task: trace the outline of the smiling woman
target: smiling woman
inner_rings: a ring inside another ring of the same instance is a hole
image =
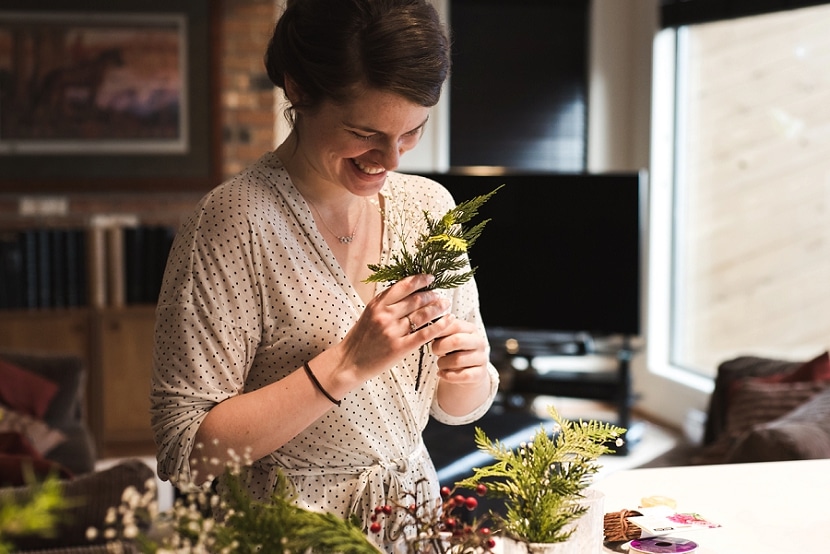
[[[471,423],[487,411],[497,392],[498,374],[487,358],[488,347],[473,281],[446,293],[429,290],[436,277],[417,273],[388,286],[367,282],[371,264],[387,264],[393,252],[412,250],[424,224],[424,213],[444,214],[454,206],[449,192],[435,181],[396,172],[401,157],[417,144],[449,69],[449,40],[435,10],[427,0],[290,0],[267,48],[266,65],[271,80],[287,94],[291,132],[278,148],[206,195],[178,234],[170,254],[158,307],[151,401],[160,473],[165,479],[211,480],[209,460],[228,460],[236,452],[250,452],[252,461],[245,482],[255,498],[268,498],[280,471],[292,482],[300,507],[356,518],[368,530],[375,506],[400,503],[405,490],[427,503],[440,500],[437,476],[420,436],[430,416],[448,424]],[[389,518],[372,538],[387,551],[416,531],[400,518]],[[390,213],[404,231],[391,233]],[[203,456],[192,459],[196,444],[204,445]]]

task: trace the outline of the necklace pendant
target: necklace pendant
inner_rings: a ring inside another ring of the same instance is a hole
[[[338,237],[337,237],[340,243],[345,244],[349,244],[353,241],[353,236],[340,236]]]

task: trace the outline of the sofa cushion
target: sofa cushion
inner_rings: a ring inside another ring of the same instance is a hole
[[[62,547],[87,546],[106,542],[102,532],[94,539],[87,538],[87,528],[94,527],[100,531],[104,526],[109,508],[117,509],[121,503],[122,493],[129,486],[134,486],[142,495],[147,489],[148,483],[155,478],[154,473],[145,463],[138,459],[124,461],[106,470],[91,472],[62,483],[63,496],[75,506],[64,510],[60,513],[62,520],[54,537],[28,536],[8,537],[17,550],[33,550]],[[7,502],[22,503],[31,497],[31,490],[28,486],[14,488],[0,489],[0,504]]]
[[[58,391],[58,385],[52,381],[35,373],[26,370],[10,362],[0,359],[0,401],[17,411],[39,419],[43,419],[50,404]]]
[[[815,381],[830,381],[830,352],[825,352],[811,360],[800,365],[792,370],[755,378],[759,381],[770,383],[785,383]]]
[[[828,383],[820,381],[778,382],[769,383],[749,378],[735,392],[727,408],[725,429],[715,442],[703,448],[698,456],[694,459],[694,463],[724,463],[735,442],[745,433],[754,427],[777,419],[785,415],[808,401],[818,393],[827,388]]]
[[[63,355],[51,353],[36,353],[2,352],[0,355],[3,359],[51,381],[57,384],[58,390],[42,417],[54,427],[60,427],[62,423],[72,420],[80,420],[82,416],[85,381],[85,370],[81,358],[71,355]]]
[[[13,432],[0,432],[0,486],[19,486],[27,484],[31,479],[41,480],[51,475],[67,479],[72,477],[71,472],[56,462],[44,458],[21,433]]]
[[[775,359],[753,356],[740,356],[721,363],[718,367],[714,391],[710,397],[703,444],[709,446],[720,438],[726,428],[729,405],[734,392],[735,383],[751,378],[787,373],[797,370],[805,362]]]
[[[93,470],[96,457],[94,439],[83,417],[86,371],[82,359],[76,355],[44,352],[1,350],[0,357],[3,359],[51,381],[58,385],[58,391],[52,400],[44,416],[44,421],[53,428],[61,431],[68,438],[47,453],[48,458],[59,463],[76,474],[86,473]]]
[[[826,388],[811,399],[785,415],[770,422],[755,425],[739,437],[727,455],[727,462],[753,462],[810,459],[830,458],[830,388]]]
[[[40,455],[45,454],[62,442],[66,440],[66,436],[60,431],[51,427],[47,423],[28,414],[19,412],[0,404],[0,432],[14,432],[22,434]]]

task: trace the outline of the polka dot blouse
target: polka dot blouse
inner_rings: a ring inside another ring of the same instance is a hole
[[[151,402],[152,422],[158,446],[159,475],[166,478],[190,475],[188,464],[197,428],[209,410],[224,399],[265,386],[288,375],[322,351],[341,341],[365,307],[315,225],[311,210],[272,151],[241,174],[207,194],[181,228],[172,247],[157,310]],[[420,437],[430,415],[447,424],[464,424],[478,419],[488,408],[496,392],[499,377],[491,365],[491,399],[466,417],[453,417],[441,410],[436,400],[437,370],[434,357],[426,355],[423,383],[417,392],[414,386],[419,361],[417,351],[397,365],[352,391],[336,406],[278,450],[254,463],[251,493],[264,498],[273,490],[277,467],[295,483],[300,505],[341,515],[356,514],[367,520],[373,508],[404,492],[417,492],[423,498],[438,498],[437,477]],[[381,263],[401,248],[400,235],[389,228],[423,229],[423,210],[440,215],[452,206],[452,197],[441,185],[421,177],[390,173],[381,192],[386,205]],[[455,316],[481,325],[475,282],[447,291]],[[406,233],[414,240],[418,233]]]

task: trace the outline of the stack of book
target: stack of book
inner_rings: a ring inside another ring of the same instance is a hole
[[[160,226],[140,225],[133,227],[125,227],[123,231],[124,272],[125,278],[125,304],[153,304],[157,302],[167,258],[176,230],[167,226]]]
[[[166,262],[175,232],[173,226],[141,224],[133,220],[117,221],[104,220],[85,227],[53,227],[10,229],[0,231],[0,310],[29,309],[54,309],[90,306],[95,307],[120,307],[126,305],[151,305],[157,302]]]
[[[36,228],[19,230],[8,230],[0,232],[0,309],[47,309],[85,306],[87,302],[87,275],[85,229],[81,228]]]

